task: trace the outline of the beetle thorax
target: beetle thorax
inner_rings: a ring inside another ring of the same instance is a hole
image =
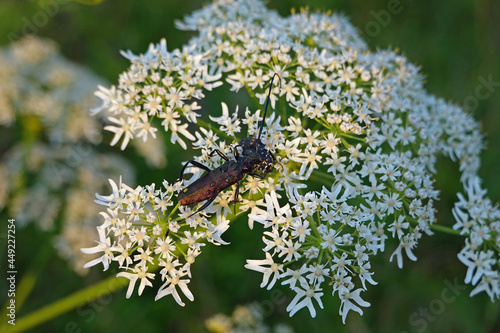
[[[254,136],[255,137],[249,137],[242,140],[239,146],[243,149],[239,160],[242,169],[244,173],[256,176],[263,178],[267,174],[272,171],[274,160],[272,153],[268,150],[262,142]]]

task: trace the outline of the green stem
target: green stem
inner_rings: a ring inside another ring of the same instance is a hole
[[[4,333],[11,332],[20,332],[29,330],[36,326],[46,322],[60,315],[98,298],[109,294],[127,285],[130,280],[125,278],[119,278],[112,276],[92,286],[85,288],[57,301],[16,320],[15,325],[8,324],[0,327],[0,331]]]
[[[23,305],[28,296],[31,292],[35,286],[36,280],[37,275],[32,272],[28,272],[22,276],[16,291],[15,300],[16,311],[18,311]],[[7,307],[10,305],[8,299],[7,302],[3,307],[0,316],[5,319],[10,320],[8,316],[9,310]]]
[[[440,225],[432,224],[430,226],[431,229],[439,232],[448,233],[448,234],[461,236],[459,230],[455,230],[449,227],[444,226]]]
[[[338,135],[343,137],[348,138],[359,141],[359,142],[364,143],[364,142],[366,138],[365,137],[349,134],[346,133],[341,131],[337,131]]]
[[[313,170],[309,178],[310,179],[326,184],[331,186],[333,184],[330,182],[335,182],[336,180],[335,176],[332,175],[332,174],[315,169],[316,170]]]

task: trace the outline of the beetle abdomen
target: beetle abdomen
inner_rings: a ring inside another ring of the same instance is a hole
[[[228,187],[236,183],[243,178],[243,173],[240,166],[234,161],[232,160],[225,163],[194,182],[180,192],[178,196],[179,203],[182,205],[190,205],[210,198],[217,194]]]

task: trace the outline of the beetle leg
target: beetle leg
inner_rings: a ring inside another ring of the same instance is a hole
[[[198,162],[193,160],[188,160],[183,166],[180,173],[179,179],[178,179],[174,182],[176,183],[183,180],[184,171],[190,163],[195,166],[208,172],[212,171],[206,166]]]
[[[235,157],[236,160],[238,161],[240,157],[239,154],[237,147],[242,147],[239,145],[237,145],[233,147],[233,153]]]
[[[239,202],[239,190],[240,184],[238,181],[236,184],[236,188],[234,198],[232,202],[233,204],[233,214],[236,215],[236,203]]]
[[[261,174],[254,172],[249,172],[248,174],[251,176],[261,179],[263,179],[263,176]]]
[[[226,161],[229,161],[229,158],[222,152],[218,149],[214,149],[209,155],[211,158],[216,153],[222,158]]]
[[[277,164],[281,167],[282,171],[284,169],[283,165],[279,162],[271,151],[268,152],[270,153],[272,157],[274,162],[279,163]]]
[[[202,206],[193,213],[188,216],[187,218],[189,218],[208,207],[217,197],[219,193],[214,193],[214,195],[207,200]]]

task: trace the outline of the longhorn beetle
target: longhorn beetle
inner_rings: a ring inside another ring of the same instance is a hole
[[[212,170],[197,161],[191,160],[184,164],[177,182],[183,180],[184,171],[189,164],[209,172],[179,192],[178,197],[179,204],[184,205],[191,205],[202,201],[207,200],[198,210],[191,214],[188,218],[209,206],[215,199],[219,193],[233,184],[237,184],[234,199],[234,204],[238,201],[239,193],[239,182],[247,174],[258,177],[262,179],[271,171],[276,160],[275,156],[267,149],[260,139],[264,125],[274,79],[277,74],[276,72],[271,80],[263,117],[257,137],[253,136],[242,139],[240,143],[233,148],[235,160],[229,159],[224,153],[217,149],[213,150],[209,155],[211,157],[216,153],[226,161],[222,165]],[[242,150],[241,155],[238,151],[239,146]]]

